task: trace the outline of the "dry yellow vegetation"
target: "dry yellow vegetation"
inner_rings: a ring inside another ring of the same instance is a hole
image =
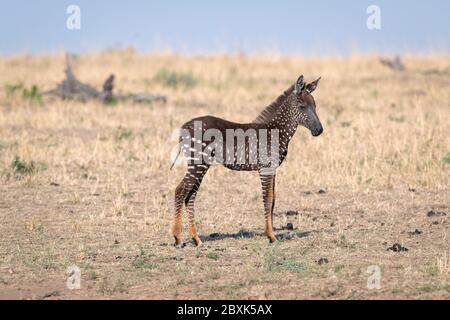
[[[0,297],[65,298],[83,297],[154,298],[450,298],[448,265],[450,193],[450,56],[405,56],[405,72],[393,72],[379,63],[377,57],[363,56],[317,58],[233,55],[194,57],[165,54],[142,55],[129,50],[77,56],[72,65],[78,78],[99,88],[110,73],[116,74],[116,91],[163,94],[169,97],[167,104],[148,105],[124,103],[106,105],[61,100],[39,95],[55,86],[63,77],[64,55],[42,56],[21,56],[0,57]],[[170,172],[170,152],[176,143],[170,136],[182,123],[196,116],[210,114],[239,122],[248,122],[295,81],[302,73],[308,82],[322,75],[322,81],[314,94],[319,116],[324,126],[324,135],[314,139],[305,128],[299,130],[291,143],[288,157],[279,172],[275,222],[276,232],[283,241],[271,247],[262,233],[263,213],[258,173],[233,172],[217,166],[208,172],[196,202],[196,216],[205,245],[200,249],[189,246],[181,250],[172,247],[173,240],[169,230],[173,207],[173,190],[185,171],[181,165]],[[80,266],[82,273],[81,289],[73,291],[66,289],[66,268],[71,265]],[[377,265],[381,270],[381,290],[367,289],[367,267]],[[408,248],[405,252],[387,251],[396,242]],[[295,231],[283,229],[291,218]],[[326,258],[328,263],[318,264],[319,258]],[[289,211],[298,211],[297,215],[285,215]]]

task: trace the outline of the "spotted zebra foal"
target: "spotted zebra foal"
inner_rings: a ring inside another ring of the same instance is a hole
[[[184,204],[187,210],[189,227],[189,234],[197,246],[202,244],[195,225],[194,214],[194,202],[203,178],[212,164],[219,163],[231,170],[248,171],[258,171],[261,179],[265,218],[265,233],[272,242],[277,241],[273,229],[273,213],[275,202],[275,184],[276,170],[282,163],[287,155],[289,143],[299,125],[308,128],[313,136],[319,136],[323,131],[322,125],[317,115],[315,101],[311,93],[317,88],[320,78],[308,84],[304,83],[304,79],[301,75],[297,81],[264,110],[252,123],[237,123],[211,116],[206,116],[193,119],[183,125],[180,131],[180,141],[177,159],[182,150],[187,159],[188,167],[184,177],[175,190],[175,211],[172,228],[172,232],[175,239],[175,245],[182,245],[182,210]]]

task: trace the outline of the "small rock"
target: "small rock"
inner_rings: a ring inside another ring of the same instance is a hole
[[[294,228],[292,223],[287,223],[286,228],[288,230],[293,230]]]
[[[211,238],[215,238],[219,237],[220,234],[218,233],[213,233],[208,236]]]
[[[171,260],[178,261],[183,261],[183,258],[182,257],[178,257],[174,256],[176,257],[172,257],[168,258]]]
[[[327,192],[325,190],[321,189],[316,193],[320,194],[324,194]]]
[[[427,214],[428,217],[435,217],[444,216],[448,215],[446,213],[442,211],[438,211],[430,210]]]
[[[316,262],[320,265],[327,264],[329,262],[327,258],[321,258]]]
[[[43,295],[42,299],[43,297],[43,299],[52,297],[57,296],[61,295],[59,294],[61,293],[57,290],[51,292],[49,292]]]
[[[393,245],[393,246],[388,248],[387,250],[390,251],[398,252],[409,251],[409,249],[400,245],[401,244],[396,243],[394,244]]]
[[[418,235],[422,234],[422,231],[418,229],[414,229],[416,230],[412,232],[408,232],[409,235]]]
[[[118,245],[120,242],[118,240],[114,240],[114,245]]]
[[[56,187],[61,185],[55,182],[51,182],[50,185],[51,186],[55,186]]]

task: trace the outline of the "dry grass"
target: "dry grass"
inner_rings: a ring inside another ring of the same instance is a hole
[[[144,105],[122,104],[108,106],[92,103],[64,102],[39,96],[39,92],[52,88],[63,76],[64,56],[17,56],[0,58],[0,234],[0,297],[67,298],[89,297],[138,298],[450,298],[448,265],[450,196],[450,57],[405,57],[406,73],[394,73],[380,65],[375,57],[309,59],[272,56],[238,56],[186,57],[171,55],[140,55],[130,51],[83,55],[76,59],[75,70],[79,78],[99,87],[111,71],[117,75],[117,89],[124,92],[149,92],[169,95],[168,105]],[[208,172],[196,204],[199,229],[206,241],[203,248],[174,249],[169,231],[174,187],[184,174],[181,166],[170,172],[169,152],[175,146],[170,134],[181,124],[194,116],[212,114],[236,121],[250,121],[297,78],[302,72],[308,81],[321,75],[323,79],[315,95],[319,115],[326,130],[320,138],[312,138],[306,129],[299,130],[291,145],[288,157],[279,173],[275,226],[279,229],[292,220],[297,231],[276,231],[285,240],[272,247],[261,234],[263,224],[260,188],[257,174],[233,172],[217,167]],[[76,264],[82,269],[82,290],[70,291],[65,288],[67,267]],[[382,269],[381,290],[367,290],[367,267],[377,265]],[[386,251],[395,242],[407,247],[407,252]],[[428,218],[430,209],[448,214]],[[298,216],[286,216],[288,210],[300,211]],[[319,258],[326,258],[330,263],[318,265]]]
[[[450,272],[450,253],[448,253],[444,252],[444,254],[436,259],[437,261],[437,267],[439,272],[445,274],[449,274]]]

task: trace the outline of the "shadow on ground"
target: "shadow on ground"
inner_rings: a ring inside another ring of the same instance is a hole
[[[200,237],[203,242],[216,241],[228,239],[247,239],[264,236],[266,235],[261,231],[255,231],[241,230],[236,233],[213,233],[207,236],[202,235]],[[280,241],[290,240],[294,238],[301,238],[309,236],[310,234],[318,231],[314,230],[310,231],[298,231],[294,230],[276,229],[276,238]]]

